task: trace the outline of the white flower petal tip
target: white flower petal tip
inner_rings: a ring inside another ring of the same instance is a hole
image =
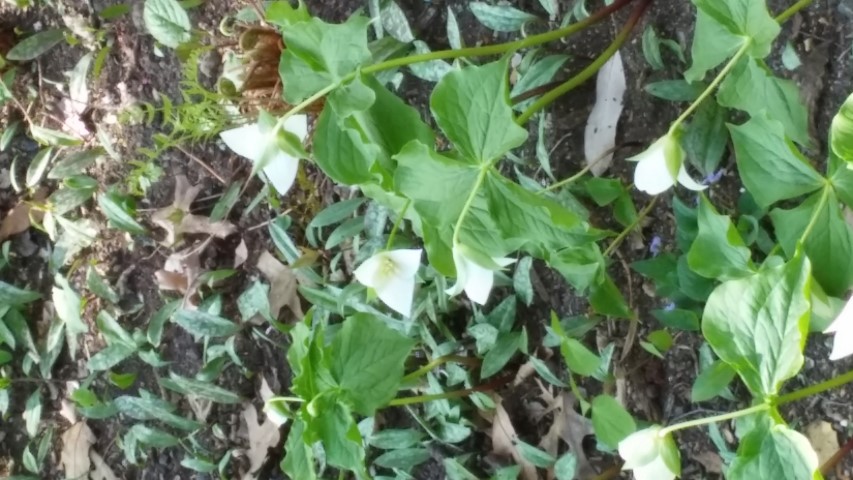
[[[834,333],[833,347],[829,359],[834,361],[853,355],[853,297],[851,297],[837,317],[826,329],[823,333]]]
[[[374,290],[381,301],[390,308],[407,317],[411,314],[416,275],[420,264],[422,253],[422,249],[403,249],[397,250],[380,252],[371,257],[361,264],[354,272],[354,276],[361,284]]]
[[[672,480],[680,475],[680,455],[671,435],[660,435],[663,427],[653,426],[633,433],[618,443],[618,450],[620,455],[625,461],[622,470],[632,470],[636,480]]]
[[[656,141],[644,151],[628,160],[638,162],[635,169],[634,182],[638,189],[650,195],[659,195],[678,183],[691,190],[698,191],[704,190],[707,186],[701,184],[690,177],[684,166],[685,153],[675,135],[669,133]]]
[[[254,123],[221,132],[220,137],[223,141],[233,152],[250,160],[255,164],[257,168],[261,168],[268,180],[280,194],[285,194],[294,183],[297,172],[299,159],[282,151],[278,145],[277,139],[273,131],[263,133],[258,123]],[[303,141],[307,136],[307,115],[295,115],[286,119],[283,125],[284,129],[293,134]]]
[[[485,305],[488,300],[489,295],[494,283],[494,271],[514,263],[515,259],[499,257],[485,258],[492,265],[483,265],[474,258],[474,254],[467,248],[461,245],[456,245],[453,249],[453,255],[457,276],[456,284],[445,291],[449,295],[454,296],[464,291],[471,301],[480,305]]]

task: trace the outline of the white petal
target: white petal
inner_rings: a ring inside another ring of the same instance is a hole
[[[453,250],[453,256],[456,273],[456,283],[445,291],[448,295],[453,296],[457,295],[463,291],[468,280],[468,272],[470,261],[460,252],[458,248],[454,247]]]
[[[278,193],[282,195],[288,192],[295,180],[298,168],[298,159],[278,150],[269,160],[263,171],[269,181],[275,188]]]
[[[492,260],[501,267],[505,267],[514,263],[515,263],[516,259],[504,257],[493,257]]]
[[[827,328],[823,333],[835,333],[832,351],[830,355],[830,360],[837,360],[853,354],[853,297],[851,297],[833,322]]]
[[[669,171],[663,149],[657,142],[646,151],[635,157],[639,162],[635,169],[634,182],[636,187],[640,190],[651,195],[656,195],[662,193],[674,185],[675,181]]]
[[[298,114],[287,118],[284,122],[283,126],[285,130],[297,136],[300,140],[304,141],[308,133],[308,127],[307,116],[302,114]]]
[[[661,456],[657,456],[654,460],[642,466],[637,467],[633,469],[634,476],[636,480],[672,480],[676,477],[675,473],[670,470]]]
[[[378,297],[389,307],[406,317],[410,316],[412,307],[413,293],[415,285],[414,276],[410,276],[405,278],[398,277],[394,277],[382,287],[376,289]]]
[[[680,184],[686,188],[695,191],[700,191],[706,189],[707,185],[703,185],[695,181],[687,172],[683,164],[679,170],[677,179]]]
[[[833,322],[824,330],[824,333],[831,333],[838,332],[843,325],[853,323],[853,297],[851,297]]]
[[[421,249],[398,249],[386,253],[387,257],[392,260],[396,268],[397,275],[402,278],[410,278],[415,276],[420,266],[422,251]]]
[[[618,449],[619,455],[626,461],[623,466],[623,470],[634,469],[645,465],[653,461],[659,454],[658,448],[659,444],[658,433],[662,427],[654,426],[633,433],[618,443]]]
[[[380,274],[380,270],[384,261],[384,252],[380,252],[379,254],[374,255],[366,260],[353,272],[356,279],[364,286],[372,288],[377,288],[378,284],[384,284],[384,282],[378,281]]]
[[[220,136],[223,141],[234,153],[247,158],[255,162],[261,158],[268,142],[260,131],[258,124],[247,125],[221,132]]]
[[[494,272],[473,262],[469,261],[467,266],[468,268],[468,277],[464,285],[464,290],[469,299],[478,304],[483,305],[487,302],[489,295],[493,285],[494,277]]]

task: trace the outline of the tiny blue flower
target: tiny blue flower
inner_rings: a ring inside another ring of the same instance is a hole
[[[652,239],[650,244],[649,249],[653,256],[657,256],[661,252],[662,244],[662,240],[659,236],[655,235]]]

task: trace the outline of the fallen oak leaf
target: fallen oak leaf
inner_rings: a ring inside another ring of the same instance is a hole
[[[258,412],[252,404],[246,403],[242,413],[242,417],[246,425],[246,435],[249,445],[246,455],[249,460],[250,467],[248,472],[243,476],[243,480],[251,480],[256,478],[254,474],[262,467],[268,455],[268,450],[277,446],[280,439],[280,432],[278,426],[273,422],[264,416],[264,424],[258,423]]]
[[[200,233],[214,236],[218,238],[224,238],[236,232],[236,227],[229,222],[222,221],[212,222],[209,217],[191,214],[190,209],[192,203],[201,191],[201,186],[192,186],[185,175],[175,176],[175,190],[173,204],[158,210],[152,214],[151,221],[166,232],[166,237],[161,243],[166,246],[172,246],[181,241],[183,234],[196,234]]]
[[[43,211],[39,209],[33,211],[32,206],[32,202],[42,202],[46,198],[47,190],[41,187],[34,195],[32,200],[28,201],[21,201],[7,213],[0,224],[0,243],[12,236],[23,232],[29,229],[33,221],[37,222],[41,222],[44,215]]]
[[[90,480],[119,480],[118,478],[112,470],[98,453],[93,450],[90,453],[90,457],[95,468],[90,472]]]
[[[91,461],[89,455],[90,446],[96,441],[94,435],[85,422],[82,421],[75,424],[63,433],[62,437],[63,447],[60,458],[65,474],[65,478],[79,478],[89,473],[91,466]]]
[[[496,455],[511,457],[521,469],[519,478],[523,480],[537,480],[537,474],[536,467],[525,458],[517,449],[516,444],[518,437],[507,412],[503,407],[501,399],[498,397],[494,399],[495,403],[495,408],[490,435],[492,442],[492,450]]]
[[[569,451],[573,453],[577,459],[577,469],[576,478],[582,480],[595,478],[597,474],[587,458],[583,446],[583,441],[584,437],[595,434],[590,420],[576,412],[574,408],[575,400],[574,396],[565,393],[558,396],[564,401],[561,410],[561,415],[564,415],[563,428],[559,435],[569,446]]]
[[[270,311],[272,318],[278,318],[281,308],[286,305],[296,317],[301,319],[304,315],[302,311],[301,304],[297,291],[297,277],[292,270],[277,260],[273,255],[266,251],[263,251],[258,259],[257,268],[270,283],[269,297]]]

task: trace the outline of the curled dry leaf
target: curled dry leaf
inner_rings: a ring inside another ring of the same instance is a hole
[[[594,176],[601,176],[611,164],[616,141],[617,125],[623,109],[623,100],[626,88],[626,83],[623,63],[619,51],[599,70],[596,85],[596,100],[587,122],[585,130],[584,145],[585,160]]]
[[[269,297],[270,311],[273,318],[277,318],[282,307],[286,305],[292,311],[296,318],[302,318],[303,314],[299,297],[297,291],[297,278],[291,269],[281,263],[271,254],[265,251],[259,256],[257,267],[263,275],[270,283]]]
[[[225,238],[236,231],[236,227],[228,221],[212,222],[209,217],[197,215],[190,213],[190,206],[201,190],[201,186],[191,186],[185,175],[175,176],[175,191],[173,204],[157,211],[151,217],[152,222],[165,230],[166,236],[162,243],[166,246],[171,246],[179,242],[184,234],[207,234],[219,238]]]
[[[562,393],[557,397],[562,399],[562,407],[555,418],[560,417],[560,423],[561,429],[558,435],[568,444],[569,450],[577,457],[577,469],[576,478],[583,480],[595,478],[597,474],[591,465],[585,454],[583,447],[583,441],[584,437],[595,434],[590,420],[575,411],[575,400],[573,396],[567,393]]]
[[[30,201],[21,201],[7,213],[0,224],[0,243],[12,236],[23,232],[29,229],[31,225],[31,218],[39,223],[45,214],[41,210],[31,211],[31,202],[41,202],[46,198],[47,190],[41,187]]]
[[[500,456],[510,456],[521,468],[520,478],[523,480],[537,480],[537,476],[536,467],[522,456],[516,446],[517,434],[506,411],[502,406],[501,399],[496,396],[495,401],[496,406],[492,423],[491,435],[493,453]]]
[[[79,478],[89,473],[91,466],[91,461],[89,455],[90,446],[95,442],[95,437],[85,422],[78,422],[64,432],[62,436],[63,448],[61,452],[61,461],[65,474],[65,478]]]
[[[253,474],[261,468],[268,455],[268,450],[277,446],[280,439],[280,432],[278,426],[264,416],[264,424],[258,423],[258,413],[255,407],[251,403],[246,403],[242,415],[244,421],[246,425],[246,435],[248,442],[248,449],[245,454],[249,460],[250,466],[249,472],[243,476],[243,480],[251,480],[257,477]]]

